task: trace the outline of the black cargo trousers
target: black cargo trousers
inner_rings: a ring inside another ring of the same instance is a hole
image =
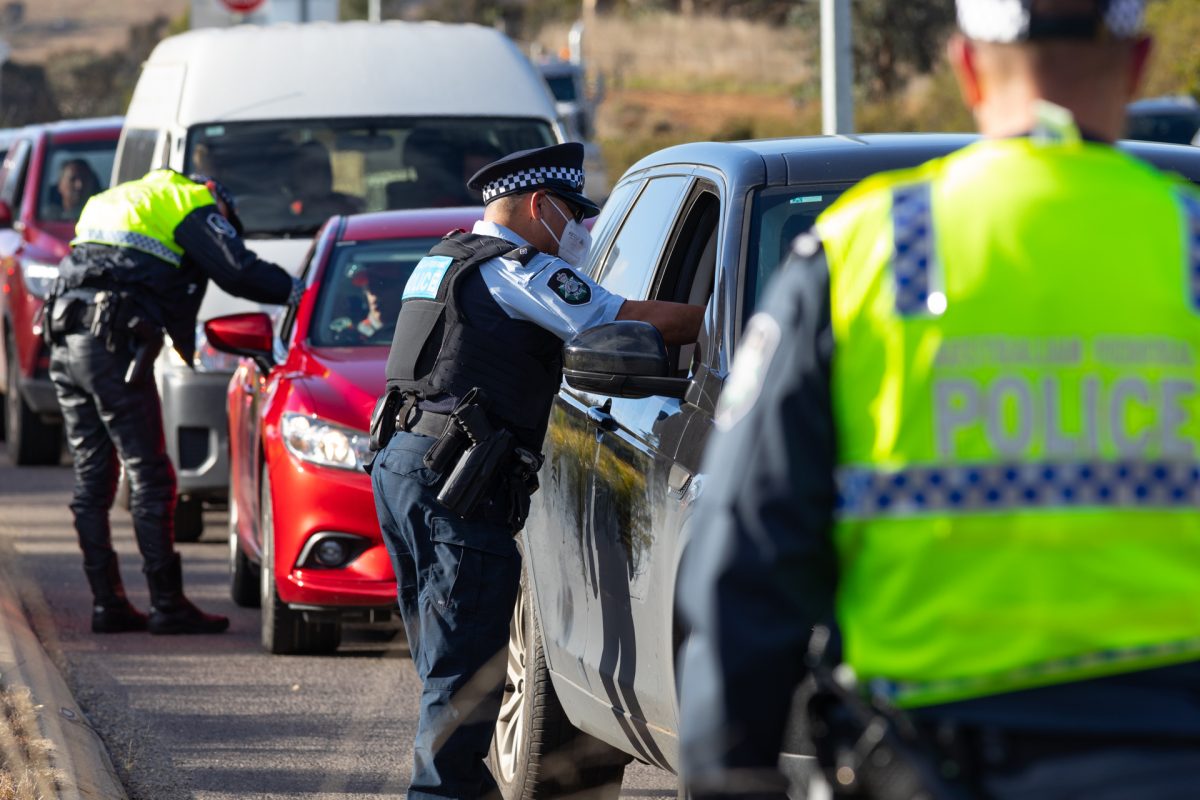
[[[71,505],[86,572],[108,570],[117,557],[112,547],[109,513],[115,497],[120,463],[124,464],[130,487],[130,506],[136,540],[144,561],[143,572],[153,573],[169,566],[174,557],[173,528],[176,487],[174,470],[166,451],[160,400],[152,369],[129,385],[124,378],[134,354],[131,344],[118,337],[114,351],[109,351],[104,337],[95,336],[84,325],[52,336],[50,352],[50,374],[62,411],[68,443],[73,457],[75,482]]]

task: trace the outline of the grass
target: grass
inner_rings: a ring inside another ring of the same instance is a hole
[[[59,772],[54,768],[52,758],[53,744],[39,735],[37,719],[37,710],[27,689],[11,689],[0,685],[0,800],[56,800],[61,779]]]

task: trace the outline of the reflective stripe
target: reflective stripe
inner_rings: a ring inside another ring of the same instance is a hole
[[[1190,193],[1181,191],[1180,196],[1187,219],[1186,227],[1190,298],[1193,310],[1200,311],[1200,200]]]
[[[892,216],[894,248],[892,266],[895,283],[895,304],[897,313],[903,316],[941,314],[945,307],[945,296],[931,289],[931,274],[936,267],[932,225],[931,188],[928,182],[894,188],[892,198]]]
[[[1194,509],[1200,504],[1200,465],[1193,461],[1159,461],[1127,460],[1114,462],[1100,461],[1028,463],[998,463],[946,466],[916,466],[894,471],[849,466],[837,469],[837,513],[842,520],[935,515],[958,512],[1005,511],[1013,509],[1087,507]]]
[[[88,242],[99,243],[135,249],[160,258],[178,267],[181,263],[181,256],[170,250],[166,245],[151,237],[143,234],[127,231],[111,231],[91,229],[79,230],[72,244]]]
[[[1112,674],[1106,666],[1127,662],[1139,664],[1144,669],[1146,664],[1164,665],[1193,660],[1200,654],[1200,637],[1173,642],[1112,649],[1034,664],[998,675],[928,681],[892,681],[884,679],[874,679],[869,682],[869,691],[900,706],[921,705],[930,697],[992,694],[1000,687],[1043,685],[1045,681],[1041,679],[1062,674]]]

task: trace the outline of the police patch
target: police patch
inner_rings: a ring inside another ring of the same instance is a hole
[[[715,420],[719,429],[728,430],[744,417],[758,399],[769,367],[780,341],[781,333],[778,322],[768,314],[759,312],[750,319],[738,347],[738,351],[718,402]]]
[[[592,298],[591,288],[586,282],[570,269],[562,268],[555,272],[549,279],[549,287],[568,304],[575,306],[587,304]]]
[[[212,230],[218,235],[227,238],[237,238],[237,232],[233,225],[221,214],[215,212],[208,215],[207,219],[207,223]]]

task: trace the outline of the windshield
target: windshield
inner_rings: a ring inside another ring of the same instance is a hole
[[[319,347],[354,347],[391,345],[404,287],[415,266],[437,242],[438,238],[413,238],[364,242],[345,242],[338,245],[325,272],[309,330],[310,344]]]
[[[851,184],[833,186],[801,187],[793,186],[772,188],[759,191],[754,199],[749,240],[746,296],[749,312],[757,307],[762,292],[771,277],[785,258],[794,239],[812,227],[820,213],[830,206]]]
[[[108,188],[117,145],[117,139],[103,141],[81,142],[52,146],[45,164],[38,193],[38,219],[45,221],[77,221],[83,206],[91,196]]]
[[[189,133],[187,171],[209,175],[227,186],[238,199],[238,212],[249,238],[309,236],[331,215],[397,209],[481,205],[481,196],[466,189],[465,181],[484,165],[510,152],[554,144],[552,127],[542,120],[469,118],[284,121],[199,125]]]

